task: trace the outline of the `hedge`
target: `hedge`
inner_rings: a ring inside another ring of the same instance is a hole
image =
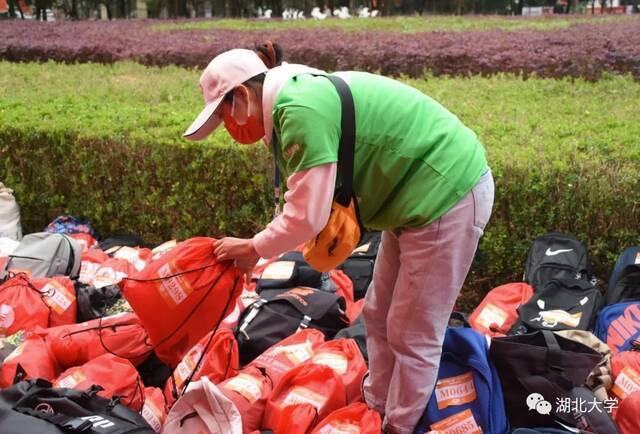
[[[559,78],[567,76],[597,80],[606,70],[640,77],[640,18],[631,17],[603,23],[575,25],[568,28],[542,31],[531,29],[512,31],[498,30],[459,32],[424,32],[412,34],[380,31],[350,32],[337,29],[304,29],[243,31],[227,29],[182,29],[178,23],[168,30],[156,21],[74,22],[57,22],[53,23],[12,21],[0,25],[0,59],[12,61],[44,61],[112,63],[119,60],[130,59],[146,65],[162,66],[171,65],[204,67],[216,55],[228,49],[242,47],[250,48],[268,39],[282,43],[288,61],[306,64],[328,70],[345,70],[352,69],[380,72],[386,75],[421,77],[426,70],[435,75],[467,76],[474,74],[492,75],[501,72]],[[208,21],[195,21],[193,25]],[[590,23],[594,20],[580,20]]]
[[[112,66],[0,63],[0,179],[16,190],[26,231],[40,231],[56,214],[67,213],[89,217],[102,236],[125,232],[137,233],[152,242],[198,235],[225,235],[250,236],[267,223],[272,213],[270,182],[271,166],[268,150],[263,145],[245,146],[232,143],[223,130],[200,145],[184,141],[180,135],[203,105],[197,87],[198,72],[176,68],[148,68],[132,63],[118,63]],[[575,234],[589,245],[598,276],[605,281],[616,255],[626,246],[640,243],[640,183],[637,170],[640,162],[640,125],[636,117],[640,110],[640,86],[629,77],[609,76],[598,82],[536,79],[524,80],[513,76],[461,79],[428,77],[418,80],[405,80],[441,101],[477,132],[486,145],[498,189],[494,211],[459,305],[468,311],[490,287],[520,278],[527,249],[535,236],[554,230]]]

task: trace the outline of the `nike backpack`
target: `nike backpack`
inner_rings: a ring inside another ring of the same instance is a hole
[[[603,304],[603,298],[599,289],[593,286],[587,280],[552,280],[537,290],[529,301],[518,308],[520,323],[530,331],[541,330],[549,330],[554,331],[574,329],[585,330],[593,330],[598,312]]]
[[[351,256],[342,264],[337,268],[344,272],[352,280],[354,287],[354,297],[356,301],[364,297],[372,280],[375,261],[377,256],[381,241],[381,236],[380,232],[370,232],[363,235],[360,245],[353,251]]]
[[[339,330],[349,326],[349,320],[346,314],[345,299],[337,295],[308,287],[298,287],[291,289],[274,289],[264,290],[259,294],[260,298],[246,309],[241,316],[235,333],[239,347],[241,365],[245,365],[253,360],[270,347],[301,329],[312,328],[320,330],[327,339],[332,339]]]
[[[613,354],[631,349],[635,341],[640,339],[640,300],[633,302],[626,302],[609,305],[602,309],[598,316],[595,332],[599,339],[606,343],[611,349]]]
[[[434,390],[423,414],[414,430],[414,434],[422,434],[429,431],[446,432],[463,425],[469,428],[468,432],[480,432],[496,434],[509,433],[509,425],[505,410],[502,388],[498,374],[488,355],[488,342],[485,336],[467,327],[449,327],[445,334],[440,365]]]
[[[9,273],[16,274],[23,272],[30,277],[51,277],[57,275],[63,275],[72,278],[78,277],[81,263],[82,248],[79,242],[66,234],[53,234],[44,232],[26,235],[12,254],[8,258],[3,270],[0,270],[0,278],[5,278]]]
[[[614,287],[616,283],[619,279],[624,269],[628,266],[632,265],[636,265],[640,266],[640,246],[634,246],[626,249],[621,253],[617,259],[609,279],[607,288],[610,289]]]
[[[535,239],[527,257],[523,280],[531,285],[536,291],[540,289],[551,280],[561,280],[566,281],[583,279],[590,281],[593,277],[591,264],[586,247],[583,243],[572,237],[557,233],[550,233]]]
[[[640,301],[640,265],[634,265],[636,264],[624,267],[617,276],[614,284],[609,287],[605,295],[605,304],[608,305],[629,301]]]

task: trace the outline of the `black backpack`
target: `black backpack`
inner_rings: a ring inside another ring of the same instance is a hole
[[[99,288],[79,282],[75,282],[75,286],[77,305],[77,322],[83,322],[102,317],[109,316],[107,309],[111,307],[122,298],[120,289],[118,285],[110,285]]]
[[[311,328],[318,329],[324,333],[327,339],[332,339],[338,331],[350,324],[345,312],[345,301],[341,296],[311,288],[303,287],[299,287],[286,290],[280,289],[263,290],[260,294],[260,298],[246,309],[241,316],[235,333],[239,348],[241,364],[246,365],[274,344],[295,333],[298,329]]]
[[[528,331],[543,330],[559,331],[571,329],[592,330],[599,311],[603,304],[603,298],[600,290],[584,280],[571,280],[567,281],[557,280],[552,280],[536,291],[528,302],[518,308],[519,323],[525,326]]]
[[[0,432],[14,434],[61,434],[65,433],[102,434],[155,433],[141,415],[120,404],[118,398],[108,399],[96,395],[102,388],[97,385],[86,391],[61,388],[53,388],[50,382],[39,379],[20,382],[8,388],[0,390]]]
[[[640,265],[629,265],[624,268],[618,276],[614,285],[608,289],[605,295],[605,304],[608,305],[629,301],[640,301]]]
[[[550,233],[535,239],[528,253],[523,280],[531,285],[536,291],[552,280],[561,280],[566,281],[582,279],[590,281],[593,277],[591,264],[586,247],[583,243],[572,237],[557,233]]]
[[[348,259],[337,268],[344,272],[351,280],[354,286],[354,298],[356,301],[364,297],[372,280],[374,266],[381,241],[381,236],[380,232],[369,232],[364,235],[359,245]]]

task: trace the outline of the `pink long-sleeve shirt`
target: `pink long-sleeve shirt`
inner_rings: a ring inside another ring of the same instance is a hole
[[[291,250],[314,237],[323,229],[329,218],[335,187],[337,168],[337,163],[330,163],[297,172],[291,175],[287,180],[287,191],[284,196],[285,202],[282,213],[271,221],[263,231],[253,237],[253,244],[256,251],[262,258],[270,258]],[[301,65],[283,63],[281,66],[271,69],[268,73],[263,86],[263,112],[265,131],[265,141],[269,146],[273,127],[272,110],[277,94],[289,78],[301,73],[310,73],[325,74],[321,71]]]

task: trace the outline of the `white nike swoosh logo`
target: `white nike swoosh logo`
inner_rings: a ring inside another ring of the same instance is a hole
[[[570,252],[574,249],[561,249],[553,251],[549,248],[548,248],[545,253],[548,256],[554,256],[559,254],[561,253]]]

